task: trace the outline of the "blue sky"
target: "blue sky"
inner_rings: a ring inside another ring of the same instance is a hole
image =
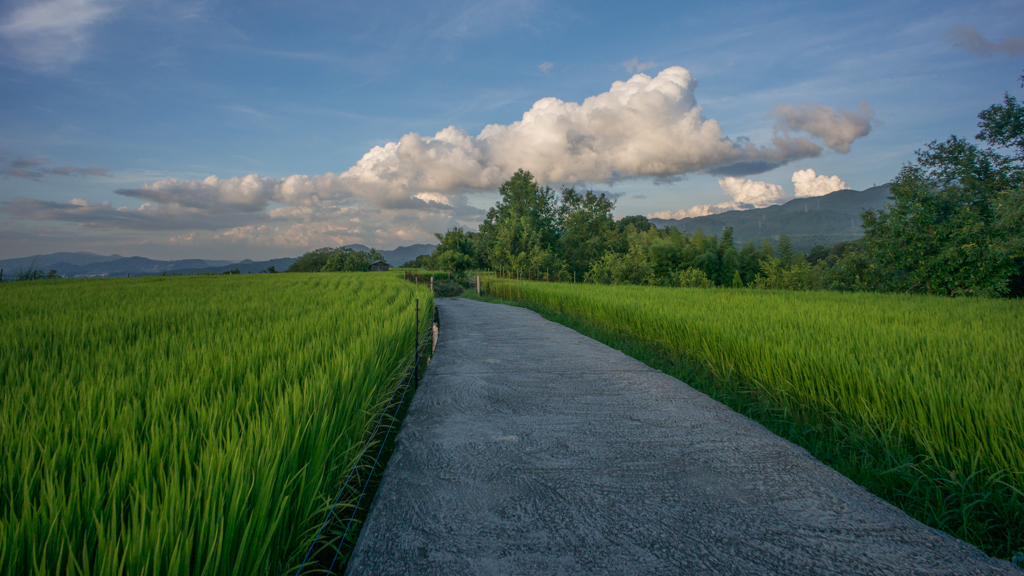
[[[316,247],[360,243],[386,249],[423,241],[455,224],[473,229],[495,199],[498,184],[521,166],[556,188],[567,183],[608,192],[617,198],[616,215],[683,215],[760,206],[846,187],[861,189],[886,182],[928,141],[976,134],[977,113],[1009,93],[1019,96],[1024,57],[1024,5],[1018,1],[862,3],[744,2],[602,4],[590,2],[127,2],[112,0],[49,0],[0,4],[0,258],[67,250],[167,258],[265,258],[295,255]]]

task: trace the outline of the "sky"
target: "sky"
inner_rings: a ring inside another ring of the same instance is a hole
[[[977,134],[977,113],[1010,94],[1024,97],[1024,3],[1013,1],[776,2],[632,3],[514,1],[348,2],[18,0],[0,3],[0,259],[71,250],[154,258],[261,259],[296,256],[314,248],[358,243],[382,249],[425,242],[455,225],[473,231],[497,199],[497,189],[520,167],[557,191],[566,185],[603,192],[616,199],[615,216],[680,217],[759,207],[845,188],[861,190],[890,181],[927,141]]]

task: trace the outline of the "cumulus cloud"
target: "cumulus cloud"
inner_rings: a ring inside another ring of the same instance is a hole
[[[793,173],[792,178],[795,190],[795,194],[796,198],[821,196],[839,190],[848,189],[848,185],[838,176],[834,175],[830,177],[823,175],[817,175],[813,169],[805,169]]]
[[[737,203],[729,202],[713,205],[698,205],[688,209],[682,209],[674,211],[667,210],[647,214],[647,218],[668,219],[678,219],[691,218],[722,213],[743,208]]]
[[[774,137],[770,146],[758,146],[743,138],[733,140],[724,135],[718,121],[705,118],[693,95],[698,83],[685,68],[669,67],[653,78],[643,73],[613,84],[610,90],[577,103],[547,97],[536,102],[520,120],[507,125],[489,124],[476,136],[451,126],[430,137],[412,133],[372,150],[334,181],[338,188],[386,207],[406,203],[420,192],[454,193],[495,189],[518,168],[528,169],[543,183],[611,182],[631,178],[670,178],[689,173],[704,171],[722,175],[737,176],[767,171],[791,161],[819,156],[823,148],[804,137],[793,137],[788,133],[801,130],[823,138],[829,146],[848,151],[850,142],[868,132],[846,128],[859,114],[822,107],[810,111],[826,110],[838,120],[803,118],[786,110],[785,134]]]
[[[102,0],[46,0],[24,4],[12,11],[0,24],[0,34],[11,46],[15,55],[25,64],[31,68],[44,72],[60,71],[85,57],[94,25],[115,11],[116,7],[113,2]]]
[[[954,46],[978,56],[990,57],[994,53],[1004,53],[1010,56],[1016,56],[1024,53],[1024,37],[1014,37],[1006,38],[997,43],[989,40],[979,33],[975,26],[962,24],[953,27],[943,32],[944,38]]]
[[[794,160],[815,157],[823,148],[805,138],[788,134],[800,130],[820,137],[831,147],[844,150],[867,130],[853,125],[861,115],[814,104],[804,108],[776,107],[787,134],[775,136],[769,146],[756,145],[744,138],[729,139],[715,120],[705,118],[693,95],[698,83],[685,68],[669,67],[653,78],[643,73],[613,84],[610,90],[577,103],[547,97],[536,102],[520,120],[507,125],[488,124],[476,137],[457,127],[448,127],[429,137],[410,132],[397,141],[372,148],[354,166],[339,174],[329,173],[316,176],[296,175],[276,180],[254,174],[227,179],[212,176],[203,180],[164,180],[136,189],[118,190],[118,194],[165,204],[214,211],[262,211],[272,202],[295,205],[356,201],[383,209],[423,209],[429,204],[447,205],[442,198],[496,188],[519,168],[529,169],[541,183],[562,184],[609,182],[632,178],[667,180],[689,173],[704,171],[732,177],[765,171]]]
[[[798,130],[819,137],[832,151],[847,154],[853,141],[868,134],[872,128],[873,111],[863,100],[859,105],[858,111],[837,111],[828,106],[806,102],[801,106],[786,104],[777,104],[773,109],[773,114],[777,120],[776,126],[783,132]]]
[[[555,65],[551,62],[544,62],[538,66],[539,70],[547,74],[554,66]]]
[[[429,137],[413,133],[371,149],[345,172],[272,178],[254,174],[225,178],[214,175],[203,179],[164,179],[138,187],[116,190],[116,194],[146,202],[137,209],[118,208],[107,202],[92,204],[47,202],[22,198],[6,203],[2,209],[17,217],[78,223],[84,226],[117,228],[228,231],[218,235],[222,240],[272,243],[294,241],[298,247],[331,239],[368,244],[385,235],[399,242],[407,232],[419,242],[452,225],[479,222],[483,212],[468,203],[467,197],[474,192],[494,191],[519,168],[531,171],[539,182],[549,185],[611,183],[636,177],[664,183],[700,171],[718,175],[732,201],[702,208],[707,211],[745,208],[775,202],[778,186],[738,178],[770,170],[789,162],[819,156],[825,149],[797,131],[820,139],[833,150],[848,152],[850,143],[870,130],[870,109],[863,105],[860,112],[837,111],[817,104],[775,107],[779,129],[767,145],[726,136],[717,120],[706,118],[695,97],[697,82],[685,68],[669,67],[653,77],[639,73],[580,103],[551,98],[539,99],[517,122],[487,125],[476,137],[452,125]],[[105,169],[63,167],[54,171],[66,175],[102,175]]]
[[[212,213],[235,212],[256,212],[264,210],[274,197],[274,192],[281,184],[280,180],[254,175],[222,179],[215,176],[210,176],[202,180],[192,180],[182,181],[172,178],[145,185],[138,189],[123,189],[115,191],[116,194],[151,201],[163,205]]]
[[[647,216],[651,218],[672,219],[690,218],[722,213],[728,211],[761,208],[784,203],[795,198],[821,196],[838,190],[847,189],[847,184],[837,176],[817,175],[812,168],[794,172],[792,176],[795,192],[795,197],[786,196],[783,186],[766,182],[732,177],[725,177],[718,180],[719,185],[727,196],[731,197],[732,201],[711,205],[698,205],[688,209],[656,212]]]
[[[730,211],[765,207],[785,202],[785,191],[780,185],[728,176],[718,179],[719,185],[725,194],[734,200],[713,205],[698,205],[691,208],[672,211],[662,211],[649,214],[648,217],[666,219],[681,219],[718,214]]]
[[[756,208],[764,207],[779,203],[786,196],[782,186],[765,182],[749,180],[732,177],[725,177],[718,180],[719,185],[727,196],[732,197],[734,201],[742,205],[749,205]]]

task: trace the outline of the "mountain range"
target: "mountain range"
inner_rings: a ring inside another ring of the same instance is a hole
[[[789,235],[795,250],[805,252],[817,245],[831,246],[839,242],[854,240],[863,236],[860,214],[864,210],[877,210],[883,208],[889,197],[888,184],[859,191],[847,189],[816,197],[793,199],[783,204],[756,209],[730,211],[712,215],[680,219],[665,219],[651,218],[650,222],[661,228],[672,227],[690,233],[702,230],[704,234],[720,236],[727,226],[733,226],[735,242],[740,243],[751,241],[756,243],[765,238],[774,240],[781,234]]]
[[[296,258],[281,258],[263,261],[244,260],[240,261],[222,260],[188,259],[167,261],[138,257],[126,257],[116,254],[107,256],[86,252],[59,252],[49,254],[0,260],[0,270],[3,270],[4,279],[15,279],[20,273],[33,269],[45,272],[54,270],[62,277],[89,277],[150,276],[166,274],[184,275],[205,274],[216,274],[237,270],[241,273],[256,273],[265,271],[272,266],[279,272],[285,271]],[[400,265],[422,254],[430,254],[435,246],[426,243],[379,251],[385,260],[395,266]],[[368,247],[356,244],[345,246],[358,251],[370,251]]]

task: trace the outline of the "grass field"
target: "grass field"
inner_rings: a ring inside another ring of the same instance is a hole
[[[490,296],[522,303],[648,360],[792,439],[841,472],[925,522],[971,542],[999,558],[1024,557],[1024,345],[1024,302],[892,295],[610,286],[509,281],[490,277],[485,284]]]
[[[429,290],[386,274],[337,273],[18,282],[0,287],[0,574],[217,574],[278,574],[296,568],[361,447],[373,418],[411,356],[414,339],[414,298],[421,299],[421,326],[428,325],[433,309]]]

